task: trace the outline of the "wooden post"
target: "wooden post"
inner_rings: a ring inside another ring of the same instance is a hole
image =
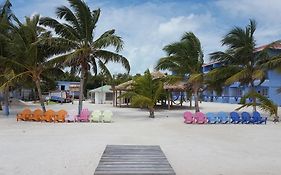
[[[171,99],[170,98],[170,93],[168,89],[168,110],[170,110],[170,103]]]
[[[123,99],[119,98],[119,104],[120,102],[119,107],[121,107],[121,100]],[[121,96],[121,89],[119,92],[119,96]]]

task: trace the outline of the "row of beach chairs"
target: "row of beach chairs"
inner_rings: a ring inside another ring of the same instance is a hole
[[[103,111],[97,110],[91,112],[86,108],[82,110],[80,115],[78,115],[76,111],[72,111],[68,112],[64,110],[60,110],[56,112],[52,110],[48,110],[44,113],[41,109],[37,109],[32,112],[30,109],[25,109],[21,112],[17,114],[17,121],[21,120],[22,121],[39,121],[44,122],[42,121],[49,122],[112,122],[112,118],[113,114],[111,111],[107,110]]]
[[[195,114],[191,114],[193,113],[187,111],[187,112],[184,113],[184,122],[188,124],[196,123],[201,124],[209,123],[211,124],[220,123],[224,123],[224,124],[228,123],[232,123],[236,124],[240,123],[245,124],[251,124],[249,123],[256,124],[262,124],[262,123],[266,124],[267,120],[267,117],[261,117],[260,113],[255,111],[251,114],[247,112],[242,112],[241,115],[239,113],[235,112],[228,113],[224,112],[212,113],[210,112],[205,114],[201,112],[196,112]]]

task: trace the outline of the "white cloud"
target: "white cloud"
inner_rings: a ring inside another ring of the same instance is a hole
[[[281,39],[281,24],[279,20],[278,20],[280,12],[281,2],[280,0],[269,0],[265,1],[261,0],[238,0],[232,1],[224,0],[220,0],[216,2],[219,8],[223,9],[225,13],[227,13],[234,18],[247,19],[252,18],[256,20],[258,24],[256,34],[258,44],[264,44],[276,40]]]

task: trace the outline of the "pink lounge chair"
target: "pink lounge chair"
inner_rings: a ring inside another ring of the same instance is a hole
[[[187,111],[188,112],[184,112],[184,121],[185,119],[184,123],[189,124],[196,122],[195,121],[194,117],[192,113]]]
[[[195,116],[196,123],[201,124],[207,123],[207,118],[205,114],[201,112],[197,112],[196,111]]]
[[[80,116],[77,117],[77,120],[81,122],[88,122],[89,120],[90,113],[88,109],[87,108],[83,108],[85,109],[82,109]]]
[[[70,111],[65,119],[66,122],[73,122],[77,121],[77,116],[78,118],[77,112],[75,110],[71,110],[73,111]]]

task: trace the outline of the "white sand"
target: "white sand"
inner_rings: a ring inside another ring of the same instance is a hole
[[[122,108],[113,107],[110,105],[95,105],[84,102],[85,106],[91,109],[111,109],[114,114],[114,123],[109,124],[97,123],[56,123],[16,122],[15,116],[7,118],[0,115],[0,175],[61,175],[65,174],[72,175],[92,175],[107,144],[127,144],[160,145],[163,151],[177,174],[178,175],[194,175],[251,174],[256,175],[273,174],[279,175],[281,171],[281,125],[270,122],[266,125],[239,125],[229,124],[223,125],[219,124],[215,125],[188,125],[183,123],[182,113],[186,110],[161,110],[156,111],[156,118],[152,119],[148,118],[148,112],[140,109]],[[225,111],[231,111],[237,107],[237,105],[214,103],[201,103],[203,112],[224,110]],[[48,107],[56,110],[61,108],[66,109],[77,108],[77,104],[67,104],[63,105],[49,105]],[[10,111],[13,115],[18,111],[23,109],[23,107],[14,108]],[[38,106],[31,106],[34,108]]]

